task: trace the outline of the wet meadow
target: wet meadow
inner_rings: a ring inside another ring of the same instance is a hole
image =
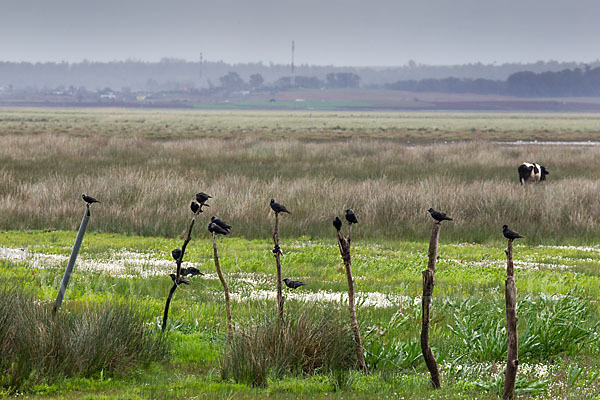
[[[374,113],[48,109],[7,109],[0,112],[0,346],[4,349],[0,375],[0,394],[36,398],[335,398],[475,399],[500,398],[506,355],[506,332],[504,316],[505,240],[500,232],[504,222],[527,237],[514,247],[520,363],[517,379],[517,397],[587,399],[600,397],[600,229],[600,148],[593,143],[600,131],[600,116],[577,114],[492,114]],[[456,220],[442,225],[431,320],[430,341],[440,367],[442,388],[433,391],[419,346],[421,287],[432,220],[426,210],[431,207],[445,211]],[[346,279],[331,220],[350,206],[358,216],[352,243],[357,312],[369,374],[360,373],[348,351]],[[287,206],[292,213],[279,219],[283,275],[308,283],[297,290],[286,289],[285,316],[296,339],[271,347],[276,315],[271,196]],[[189,203],[199,189],[214,196],[196,224],[183,264],[203,271],[176,292],[166,333],[161,335],[161,316],[175,266],[169,252],[180,245],[190,218]],[[83,191],[98,198],[64,303],[64,320],[54,321],[46,313],[56,294],[85,206],[80,197]],[[236,340],[229,345],[222,293],[212,260],[212,245],[206,225],[213,214],[233,225],[231,237],[219,238],[220,262],[230,287]],[[551,172],[546,183],[520,186],[516,169],[522,161],[539,162]],[[86,349],[96,340],[116,356],[107,360]],[[82,339],[59,344],[53,335],[74,332]],[[124,342],[100,340],[103,332],[119,332]],[[13,331],[25,332],[40,339],[27,341]],[[544,140],[590,143],[543,144]],[[104,322],[95,328],[88,315]]]

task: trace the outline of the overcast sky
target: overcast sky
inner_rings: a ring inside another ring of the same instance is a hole
[[[105,61],[130,59],[153,61],[168,57],[197,61],[202,52],[206,61],[290,63],[291,41],[296,40],[296,64],[345,65],[404,65],[411,59],[423,64],[459,64],[478,61],[489,63],[548,61],[592,61],[600,58],[600,0],[295,0],[98,0],[0,0],[0,61]]]

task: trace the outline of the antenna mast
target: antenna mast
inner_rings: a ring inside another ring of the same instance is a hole
[[[292,44],[291,51],[292,49],[291,66],[291,84],[293,88],[295,85],[295,70],[294,61],[295,45],[294,40],[292,40]]]

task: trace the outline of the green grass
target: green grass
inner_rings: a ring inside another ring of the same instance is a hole
[[[338,373],[325,370],[309,377],[296,373],[268,373],[268,388],[261,389],[221,379],[221,365],[226,347],[227,330],[221,287],[214,275],[209,238],[194,234],[186,258],[210,276],[193,278],[192,284],[178,290],[172,303],[168,333],[171,361],[136,370],[127,376],[94,375],[90,378],[61,378],[37,383],[27,389],[28,396],[59,398],[149,398],[174,398],[198,396],[204,398],[293,398],[300,396],[315,398],[371,398],[376,392],[379,397],[426,399],[433,395],[419,350],[420,309],[421,272],[426,266],[427,243],[399,241],[363,241],[355,234],[353,250],[353,269],[357,291],[382,294],[377,299],[385,307],[375,307],[363,294],[357,297],[358,315],[371,373],[367,376],[349,370]],[[538,393],[536,398],[592,398],[600,392],[599,369],[600,273],[588,260],[600,257],[600,248],[558,248],[520,244],[515,247],[516,280],[519,294],[519,330],[522,349],[518,388],[522,393]],[[440,246],[432,315],[431,343],[441,368],[443,389],[434,395],[442,399],[495,397],[505,355],[503,299],[505,269],[502,245],[455,244],[444,242]],[[169,250],[180,245],[181,240],[113,234],[91,233],[85,237],[80,257],[67,292],[65,305],[80,303],[100,304],[125,298],[141,306],[150,317],[146,322],[157,329],[171,282],[167,275],[175,266],[171,261],[155,266],[160,260],[169,260]],[[254,296],[265,290],[273,290],[274,261],[270,253],[271,241],[232,238],[219,240],[222,267],[233,294],[232,312],[236,330],[243,330],[266,313],[275,318],[275,301]],[[0,233],[0,248],[26,248],[31,254],[20,261],[0,259],[0,281],[24,288],[46,302],[54,299],[65,264],[53,262],[51,256],[68,256],[76,232],[8,231]],[[341,259],[334,241],[301,239],[282,239],[284,275],[304,280],[309,284],[293,294],[343,293],[346,289]],[[306,305],[287,292],[286,311],[295,314]],[[347,310],[343,304],[327,301],[321,307],[337,306],[343,315]],[[143,260],[135,265],[132,257]]]
[[[189,202],[199,189],[214,195],[207,212],[200,216],[184,259],[208,274],[177,290],[171,306],[167,331],[168,361],[136,365],[125,374],[93,371],[90,375],[70,376],[58,374],[33,380],[23,389],[30,398],[285,398],[494,399],[502,385],[504,350],[504,318],[505,242],[499,231],[504,222],[528,237],[514,244],[521,356],[517,385],[518,398],[600,399],[600,246],[596,221],[600,219],[600,150],[595,147],[501,146],[493,141],[528,140],[596,140],[600,116],[577,114],[507,114],[120,110],[54,109],[2,109],[0,115],[0,286],[26,292],[43,302],[53,302],[84,210],[81,191],[98,197],[103,203],[93,206],[91,220],[66,297],[65,311],[77,305],[100,307],[117,302],[131,302],[145,311],[144,327],[158,331],[174,265],[169,252],[182,244],[181,236],[190,219]],[[258,388],[221,378],[228,337],[221,286],[213,271],[212,248],[206,228],[210,215],[218,215],[233,225],[232,237],[219,239],[220,262],[231,290],[233,320],[239,333],[274,317],[274,266],[271,235],[273,221],[267,203],[273,196],[293,212],[280,220],[283,274],[309,283],[295,292],[286,291],[286,312],[333,308],[345,316],[347,309],[340,301],[348,286],[330,220],[351,206],[360,220],[353,232],[353,270],[357,292],[357,312],[371,374],[365,375],[350,369],[322,368],[304,374],[296,367],[265,373],[268,386]],[[431,220],[425,209],[438,207],[456,219],[442,227],[431,321],[431,343],[442,373],[442,390],[433,392],[419,350],[420,300]],[[538,161],[550,170],[549,180],[541,185],[518,186],[516,168],[523,161]]]

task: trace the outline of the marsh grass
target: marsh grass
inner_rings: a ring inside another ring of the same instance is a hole
[[[357,316],[364,336],[365,354],[370,367],[369,376],[350,368],[333,370],[322,367],[306,374],[299,366],[283,372],[272,366],[264,374],[269,385],[267,389],[221,379],[227,333],[219,280],[196,276],[193,284],[178,290],[169,339],[171,355],[168,363],[153,363],[149,369],[135,368],[122,377],[105,372],[103,382],[98,372],[89,378],[68,378],[50,383],[36,376],[26,382],[43,382],[39,385],[22,387],[27,394],[58,398],[85,396],[105,396],[117,398],[176,398],[196,396],[210,398],[391,398],[428,399],[433,393],[421,358],[419,342],[422,278],[420,273],[426,263],[427,242],[404,241],[386,242],[357,240],[353,247],[356,286],[360,290],[408,298],[383,308],[358,302]],[[600,295],[597,274],[583,273],[600,254],[598,247],[532,246],[522,242],[515,247],[516,279],[519,290],[519,334],[523,350],[519,372],[522,398],[536,390],[536,398],[595,398],[600,387],[598,354],[600,347],[598,299]],[[461,244],[440,244],[430,342],[440,363],[443,388],[435,393],[441,398],[490,398],[502,384],[504,333],[504,314],[505,244]],[[273,289],[273,272],[271,240],[249,240],[233,237],[223,242],[223,263],[233,292],[240,293],[243,300],[231,303],[239,330],[248,331],[277,320],[275,299],[251,299],[252,293],[264,289]],[[149,321],[161,316],[165,294],[172,282],[168,276],[146,276],[144,268],[131,270],[132,276],[120,277],[106,271],[83,270],[78,263],[72,277],[66,311],[78,310],[85,303],[105,304],[113,299],[130,299],[150,314]],[[334,239],[320,241],[299,238],[289,241],[284,251],[285,276],[299,277],[309,283],[301,292],[308,295],[321,291],[340,292],[345,290],[346,280]],[[170,250],[180,243],[179,239],[92,233],[86,236],[81,256],[91,263],[100,263],[149,251],[152,258],[170,260]],[[38,265],[30,258],[23,260],[0,260],[0,280],[23,289],[32,290],[37,298],[53,301],[62,275],[63,267]],[[2,246],[68,256],[76,232],[13,232],[0,232]],[[190,243],[190,260],[211,266],[211,242],[207,235]],[[347,325],[347,302],[317,303],[310,319],[317,320],[325,308],[331,307],[343,327]],[[295,299],[287,295],[286,316],[297,319],[309,300]],[[574,274],[570,268],[561,268],[554,263],[577,265],[582,269]],[[454,333],[460,322],[465,329],[467,340]]]
[[[222,375],[225,380],[231,378],[237,382],[255,386],[267,386],[269,377],[281,378],[285,375],[311,375],[317,373],[333,373],[357,367],[357,362],[352,335],[347,322],[340,311],[328,305],[322,304],[314,304],[293,307],[289,307],[282,326],[277,315],[264,314],[236,333],[232,342],[225,352],[222,368]]]
[[[103,202],[92,209],[91,230],[171,237],[180,235],[188,215],[180,211],[200,189],[215,197],[205,215],[218,214],[233,224],[234,234],[252,238],[268,238],[271,232],[268,199],[274,196],[292,211],[294,217],[282,222],[282,235],[326,237],[331,235],[330,219],[346,207],[352,207],[359,217],[356,238],[426,239],[429,206],[443,210],[456,219],[444,233],[449,240],[482,242],[500,238],[499,228],[505,223],[518,229],[531,243],[564,241],[591,242],[600,238],[595,222],[600,218],[600,148],[548,147],[539,146],[505,147],[483,142],[436,145],[409,146],[395,142],[364,139],[315,143],[290,140],[236,139],[184,139],[161,141],[142,138],[88,137],[50,134],[46,135],[3,135],[0,150],[0,229],[76,229],[84,210],[81,192],[91,193]],[[534,160],[546,165],[551,174],[545,184],[519,186],[515,168],[524,160]]]
[[[101,373],[105,376],[122,375],[135,366],[147,364],[152,361],[163,360],[167,355],[167,346],[164,339],[147,328],[142,314],[130,304],[120,303],[89,304],[81,303],[71,303],[54,316],[51,312],[51,304],[37,301],[30,295],[3,287],[0,291],[0,346],[2,357],[0,362],[1,378],[0,385],[13,391],[42,382],[50,382],[61,377],[87,377]]]

